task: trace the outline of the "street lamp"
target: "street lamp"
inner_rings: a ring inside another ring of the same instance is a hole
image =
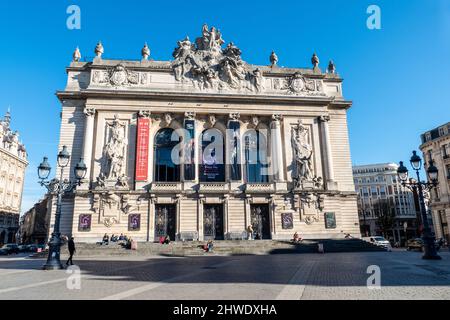
[[[404,165],[402,160],[397,170],[398,175],[401,182],[402,186],[406,187],[412,191],[418,194],[420,206],[420,211],[422,216],[423,230],[422,238],[424,242],[424,252],[423,259],[432,259],[437,260],[442,258],[437,253],[435,245],[435,239],[431,231],[426,214],[425,202],[423,194],[424,190],[430,190],[437,185],[438,169],[433,164],[431,159],[427,172],[429,181],[425,182],[421,181],[420,178],[419,172],[422,166],[422,160],[414,150],[410,162],[412,168],[416,171],[417,181],[413,179],[408,180],[408,170]]]
[[[38,167],[38,178],[39,176],[41,186],[46,187],[49,193],[56,195],[57,199],[56,207],[54,228],[49,243],[49,252],[47,262],[44,264],[43,269],[48,270],[64,269],[60,261],[60,248],[62,244],[60,230],[60,220],[62,200],[63,196],[73,190],[81,181],[86,176],[87,168],[82,158],[74,168],[74,172],[76,181],[72,182],[67,179],[63,179],[64,170],[69,164],[71,158],[66,146],[58,153],[57,160],[58,165],[61,169],[60,174],[60,179],[55,178],[47,181],[51,171],[51,168],[48,162],[48,158],[44,156],[43,160]]]

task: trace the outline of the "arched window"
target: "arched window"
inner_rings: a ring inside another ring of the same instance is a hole
[[[267,156],[267,142],[266,138],[263,134],[256,130],[248,130],[244,135],[245,166],[245,181],[250,183],[267,182],[269,181],[268,171]]]
[[[164,182],[173,182],[180,181],[180,170],[179,159],[172,159],[172,152],[174,147],[179,144],[180,138],[178,134],[174,130],[170,128],[165,128],[158,131],[155,137],[155,158],[155,172],[154,170],[155,181]],[[174,160],[177,162],[176,164]]]
[[[215,128],[204,130],[201,136],[201,145],[202,147],[200,168],[200,182],[225,182],[225,153],[224,138],[222,132]]]

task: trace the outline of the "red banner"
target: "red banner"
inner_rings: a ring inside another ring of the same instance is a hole
[[[148,118],[139,117],[137,124],[137,133],[136,156],[136,167],[135,180],[138,181],[147,181],[148,175],[148,166],[149,144],[149,129],[150,119]]]

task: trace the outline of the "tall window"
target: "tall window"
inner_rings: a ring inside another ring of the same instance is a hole
[[[225,152],[224,137],[221,131],[215,128],[204,130],[201,136],[201,144],[202,148],[200,170],[200,182],[225,182]]]
[[[179,135],[170,128],[165,128],[158,131],[155,137],[155,181],[166,182],[171,182],[180,181],[180,175],[179,154],[177,159],[172,159],[172,153],[175,146],[179,143],[180,139]]]
[[[266,139],[264,135],[258,131],[254,130],[250,130],[244,135],[245,165],[245,181],[251,183],[268,182],[268,178],[267,153],[267,143]]]

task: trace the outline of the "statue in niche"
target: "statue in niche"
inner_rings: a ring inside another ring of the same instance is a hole
[[[117,114],[116,114],[112,123],[108,124],[109,130],[109,140],[104,148],[103,154],[106,159],[106,167],[104,173],[107,179],[116,179],[121,176],[124,167],[125,157],[126,144],[125,137],[125,125],[120,123],[119,119]]]
[[[313,151],[311,146],[308,141],[308,130],[302,123],[300,119],[297,124],[291,128],[291,142],[293,150],[293,159],[295,167],[293,173],[293,177],[297,185],[304,181],[310,181],[313,179],[312,168],[312,157]]]

